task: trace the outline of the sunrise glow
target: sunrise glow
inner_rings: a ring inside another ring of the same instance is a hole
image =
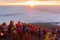
[[[60,1],[25,1],[27,2],[22,2],[18,3],[20,2],[16,3],[0,3],[0,5],[30,5],[32,7],[35,5],[60,5]]]

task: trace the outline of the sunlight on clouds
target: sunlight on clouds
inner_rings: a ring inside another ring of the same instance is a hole
[[[21,2],[32,1],[60,1],[60,0],[0,0],[0,2],[13,2],[13,3],[17,2]]]
[[[28,2],[24,2],[12,3],[0,3],[0,5],[28,5],[32,6],[37,5],[60,5],[60,1],[26,1]]]
[[[28,0],[0,0],[0,2],[23,2]]]
[[[30,1],[60,1],[60,0],[0,0],[0,2],[19,2]]]
[[[0,2],[0,5],[30,5],[32,8],[34,5],[60,5],[60,1],[40,1],[40,0],[38,1],[38,0],[6,0],[7,2],[2,2],[2,3]],[[2,0],[2,1],[5,1],[5,0]],[[9,3],[8,1],[10,1]],[[24,1],[23,3],[22,1]],[[0,0],[1,1],[1,0]]]

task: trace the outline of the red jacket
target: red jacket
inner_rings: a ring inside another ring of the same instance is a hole
[[[20,28],[20,21],[18,21],[17,28]]]
[[[35,26],[32,25],[31,27],[31,31],[34,32],[35,30]]]
[[[18,21],[17,28],[18,28],[18,32],[20,33],[24,32],[23,31],[21,27],[20,21]]]

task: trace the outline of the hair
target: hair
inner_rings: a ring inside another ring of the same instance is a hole
[[[4,26],[7,24],[5,22],[1,24]]]
[[[10,24],[10,25],[14,25],[14,23],[11,19]]]

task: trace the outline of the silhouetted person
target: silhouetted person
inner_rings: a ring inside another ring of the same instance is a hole
[[[9,32],[8,31],[8,27],[6,23],[2,23],[2,25],[3,31]]]
[[[8,31],[8,27],[6,23],[4,23],[6,22],[2,23],[1,28],[2,26],[2,32],[4,33],[4,37],[6,37],[8,34],[7,35]]]
[[[3,30],[2,25],[0,25],[0,32]]]
[[[10,21],[10,25],[9,23],[8,28],[9,32],[8,30],[10,36],[11,34],[12,36],[12,38],[16,40],[16,39],[18,36],[17,35],[16,26],[15,26],[13,21]]]
[[[12,33],[14,29],[15,26],[13,21],[10,21],[10,24],[8,26],[9,33]]]
[[[21,25],[20,21],[18,21],[17,25],[16,25],[19,37],[20,40],[23,40],[23,27]]]

